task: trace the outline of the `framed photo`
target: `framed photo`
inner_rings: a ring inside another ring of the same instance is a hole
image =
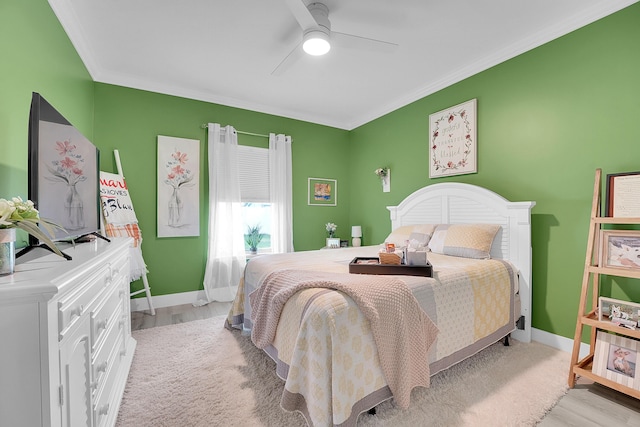
[[[341,247],[341,243],[340,238],[326,238],[326,247],[334,249],[335,248],[339,248]]]
[[[477,100],[473,99],[466,102],[432,114],[429,117],[430,146],[429,150],[430,158],[429,177],[434,178],[473,173],[477,172]]]
[[[308,177],[308,205],[327,206],[337,206],[337,180],[333,179],[316,178]]]
[[[628,338],[624,336],[611,334],[604,331],[598,331],[596,339],[596,345],[593,362],[593,373],[635,390],[640,390],[640,374],[637,368],[637,364],[639,360],[638,354],[640,347],[640,341]]]
[[[199,236],[199,158],[200,140],[178,138],[158,135],[157,176],[157,237],[176,237]]]
[[[640,305],[632,302],[619,300],[605,297],[600,297],[599,300],[598,321],[610,321],[619,325],[630,329],[634,329],[638,328],[638,321],[640,318]]]
[[[606,201],[605,206],[606,216],[611,217],[629,217],[640,218],[640,197],[637,195],[640,194],[640,172],[626,172],[628,173],[608,174],[606,178]]]
[[[638,269],[640,272],[640,231],[636,230],[601,230],[600,247],[600,267],[607,267],[627,269]]]

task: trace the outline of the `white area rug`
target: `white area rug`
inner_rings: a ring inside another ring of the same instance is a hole
[[[215,426],[306,426],[303,417],[296,413],[287,413],[280,408],[279,403],[284,383],[275,375],[274,362],[265,354],[253,346],[249,337],[224,329],[224,316],[208,319],[132,332],[138,343],[117,422],[117,427],[176,426],[204,427]],[[524,344],[513,340],[509,348],[498,343],[446,371],[433,376],[430,389],[419,388],[414,390],[409,410],[398,410],[390,400],[378,406],[377,415],[361,414],[357,426],[534,426],[567,390],[569,355],[538,343]]]

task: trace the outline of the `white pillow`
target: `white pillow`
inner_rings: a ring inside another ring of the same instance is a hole
[[[419,239],[421,243],[424,242],[423,246],[427,245],[436,226],[435,224],[415,224],[413,225],[409,225],[398,227],[389,234],[385,240],[385,243],[394,243],[398,247],[406,246],[406,240],[411,240],[413,235],[415,239]]]

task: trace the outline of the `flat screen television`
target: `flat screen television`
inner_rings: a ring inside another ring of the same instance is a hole
[[[33,92],[29,120],[28,147],[28,194],[43,218],[60,225],[65,230],[56,230],[53,241],[72,240],[91,234],[98,234],[100,229],[99,192],[99,150],[60,113],[39,94]],[[34,237],[30,236],[29,246],[41,246],[41,242]]]

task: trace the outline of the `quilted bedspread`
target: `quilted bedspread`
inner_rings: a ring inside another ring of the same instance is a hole
[[[281,405],[285,410],[300,411],[311,426],[355,426],[360,413],[393,396],[384,375],[371,323],[348,294],[328,288],[313,287],[297,290],[283,306],[275,335],[265,350],[276,362],[277,373],[285,382]],[[397,276],[407,285],[426,314],[437,326],[440,332],[429,352],[428,361],[432,375],[476,353],[512,331],[515,323],[515,295],[517,291],[517,276],[512,264],[499,260],[476,260],[429,254],[429,258],[434,267],[434,278]],[[376,248],[349,248],[259,257],[250,261],[227,321],[230,327],[249,329],[253,326],[250,304],[245,300],[245,293],[249,294],[259,287],[272,272],[287,269],[348,273],[348,262],[356,256],[370,256]],[[384,319],[391,323],[397,319]],[[416,335],[407,339],[419,339]]]

